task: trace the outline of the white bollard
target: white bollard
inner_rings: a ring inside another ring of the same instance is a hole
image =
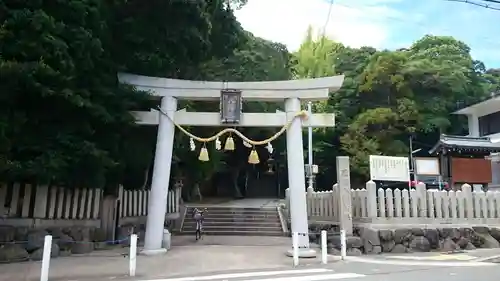
[[[328,260],[327,251],[327,232],[326,230],[322,230],[321,233],[321,250],[322,264],[327,264],[327,258]]]
[[[48,281],[49,275],[50,260],[51,256],[52,237],[51,235],[47,235],[44,240],[44,244],[42,260],[41,273],[40,277],[40,281]]]
[[[130,244],[129,263],[129,275],[133,278],[136,274],[137,251],[137,242],[138,238],[136,234],[132,234],[130,238]]]
[[[292,234],[292,238],[293,256],[293,264],[294,266],[298,266],[299,264],[299,245],[298,247],[299,241],[299,233],[295,232]]]
[[[346,235],[345,229],[340,231],[341,247],[341,259],[344,261],[347,255]]]

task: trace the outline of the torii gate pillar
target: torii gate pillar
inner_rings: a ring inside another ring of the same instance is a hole
[[[135,112],[138,124],[159,125],[154,164],[153,179],[147,219],[145,246],[142,253],[151,255],[165,253],[166,249],[162,249],[163,230],[167,201],[175,127],[171,120],[182,126],[225,126],[220,119],[220,112],[189,112],[185,110],[177,110],[177,99],[200,100],[220,100],[222,89],[237,89],[242,91],[241,98],[245,101],[278,102],[285,102],[285,112],[278,111],[274,113],[242,113],[238,127],[282,127],[293,119],[292,123],[286,133],[288,170],[290,197],[291,231],[299,233],[299,257],[313,257],[317,254],[309,246],[308,221],[306,201],[306,190],[303,151],[302,126],[321,127],[334,127],[335,123],[334,114],[313,114],[306,120],[294,118],[301,109],[301,101],[313,101],[328,100],[330,92],[339,90],[344,80],[344,75],[311,79],[283,81],[248,82],[231,82],[227,83],[183,80],[144,76],[120,73],[118,77],[120,82],[135,86],[139,90],[148,91],[152,96],[162,97],[161,108],[169,117],[159,114],[156,110]],[[291,255],[291,249],[286,255]]]
[[[299,257],[316,257],[316,252],[310,248],[309,242],[308,223],[305,187],[305,179],[303,147],[302,128],[301,119],[295,118],[286,133],[287,159],[288,175],[288,179],[290,194],[290,201],[291,231],[299,233]],[[295,114],[301,110],[300,100],[297,98],[290,98],[285,100],[285,109],[288,121],[294,118]],[[293,257],[293,248],[286,254]]]
[[[142,253],[146,255],[153,255],[166,253],[166,249],[162,247],[164,224],[168,198],[168,191],[171,168],[174,141],[175,127],[173,123],[169,120],[167,116],[160,115],[159,120],[156,146],[154,162],[150,201],[148,208],[145,237],[145,244]],[[177,109],[177,99],[170,96],[166,96],[161,99],[161,108],[172,120]]]

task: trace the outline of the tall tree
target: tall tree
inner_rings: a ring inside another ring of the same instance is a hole
[[[373,154],[400,155],[408,155],[408,145],[406,140],[409,133],[416,133],[445,132],[451,125],[450,112],[455,110],[458,101],[476,101],[484,96],[483,88],[468,46],[450,37],[426,36],[416,42],[407,50],[382,52],[373,55],[360,77],[360,84],[359,93],[361,97],[360,104],[365,109],[355,117],[342,138],[343,149],[353,156],[354,170],[365,176],[368,172],[368,155]]]
[[[145,97],[117,84],[115,70],[109,60],[110,53],[103,42],[107,32],[105,15],[100,1],[58,1],[54,2],[34,1],[21,2],[15,1],[2,1],[0,8],[0,19],[2,23],[0,35],[1,47],[0,75],[3,81],[0,87],[0,116],[2,143],[0,172],[3,179],[29,180],[39,182],[60,182],[65,183],[103,185],[107,173],[116,169],[121,164],[116,161],[122,151],[120,140],[132,128],[134,119],[127,111]]]
[[[293,54],[294,66],[293,68],[295,77],[299,79],[323,77],[335,75],[335,71],[334,67],[337,53],[344,48],[342,45],[330,39],[324,35],[320,35],[314,38],[314,31],[310,25],[305,37],[298,51]]]
[[[117,83],[117,71],[126,71],[139,74],[194,79],[203,76],[199,66],[214,58],[223,58],[232,54],[235,48],[245,43],[245,34],[233,15],[233,8],[245,4],[246,0],[222,1],[148,1],[147,6],[141,1],[128,0],[106,1],[93,0],[77,1],[23,1],[1,0],[0,5],[0,42],[0,75],[2,82],[0,86],[0,180],[27,180],[40,183],[49,182],[61,184],[100,186],[118,184],[132,170],[143,170],[149,165],[154,145],[155,128],[137,128],[129,111],[135,109],[148,109],[155,106],[156,101],[150,101],[147,96]]]
[[[427,141],[431,135],[437,136],[440,132],[460,132],[464,127],[457,123],[458,119],[450,116],[450,112],[454,111],[458,104],[471,103],[483,98],[488,91],[495,91],[497,84],[494,70],[486,71],[483,64],[472,59],[469,48],[466,44],[451,37],[425,36],[408,48],[394,51],[378,51],[370,47],[348,48],[330,41],[326,44],[321,44],[324,38],[313,39],[310,29],[299,52],[295,53],[295,69],[299,73],[298,77],[320,77],[334,74],[333,69],[346,76],[341,90],[331,94],[328,102],[320,107],[315,107],[317,111],[336,112],[336,126],[334,130],[315,130],[315,160],[322,170],[322,174],[319,178],[329,185],[334,179],[329,175],[333,175],[334,163],[331,159],[338,155],[350,155],[353,172],[361,177],[353,177],[365,180],[368,173],[368,156],[372,154],[397,155],[408,155],[408,137],[411,133]],[[317,46],[329,45],[330,49],[319,52]],[[333,67],[327,67],[333,60]]]

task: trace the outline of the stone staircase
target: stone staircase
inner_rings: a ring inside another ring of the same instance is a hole
[[[252,208],[242,207],[238,208],[230,207],[206,207],[208,211],[204,212],[203,235],[218,235],[237,236],[241,235],[254,236],[284,236],[285,234],[282,228],[279,214],[277,208]],[[192,216],[194,207],[187,207],[183,223],[181,229],[181,234],[194,235],[196,223]]]

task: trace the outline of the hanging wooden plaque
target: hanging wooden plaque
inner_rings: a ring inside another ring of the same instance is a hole
[[[241,119],[242,109],[242,105],[241,90],[229,89],[224,89],[226,90],[221,90],[220,107],[221,123],[226,124],[238,124]]]

